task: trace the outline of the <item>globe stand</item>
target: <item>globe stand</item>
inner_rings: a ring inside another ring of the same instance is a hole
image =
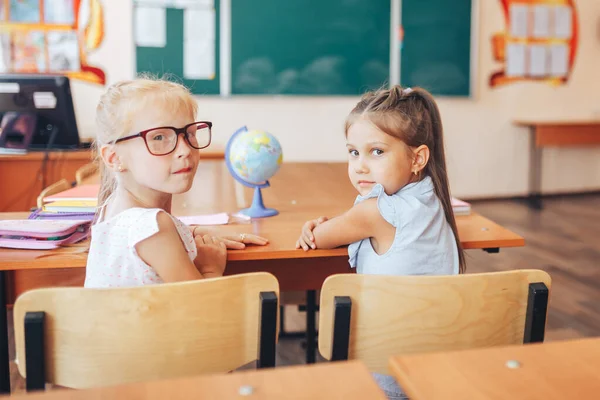
[[[258,218],[269,217],[274,216],[280,214],[277,210],[265,207],[263,201],[261,187],[255,185],[255,188],[252,203],[250,207],[239,211],[242,214],[248,216],[252,218]]]

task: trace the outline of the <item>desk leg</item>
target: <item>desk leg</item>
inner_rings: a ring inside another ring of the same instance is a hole
[[[528,201],[529,207],[540,211],[543,207],[541,195],[542,162],[542,149],[536,145],[536,127],[530,127],[530,149],[529,172],[529,190]]]
[[[5,394],[10,394],[11,390],[10,385],[10,367],[9,360],[8,327],[7,315],[6,296],[6,271],[0,271],[0,393]]]
[[[316,290],[310,290],[306,292],[307,297],[306,312],[306,363],[308,364],[315,363],[316,341],[316,329],[315,325],[316,311]]]
[[[500,250],[500,248],[484,248],[483,250],[488,253],[491,254],[498,254]]]

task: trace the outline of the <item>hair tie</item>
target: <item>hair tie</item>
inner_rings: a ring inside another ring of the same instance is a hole
[[[403,90],[403,94],[407,95],[411,93],[413,91],[412,88],[409,87]]]

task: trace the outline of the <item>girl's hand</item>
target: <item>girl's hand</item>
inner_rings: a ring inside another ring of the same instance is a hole
[[[225,270],[227,255],[227,251],[225,243],[216,237],[208,235],[196,236],[195,241],[198,254],[194,262],[194,263],[199,271],[205,278],[218,277],[222,276]]]
[[[246,245],[251,244],[263,246],[268,244],[268,239],[256,235],[250,234],[246,234],[242,233],[242,234],[223,236],[218,238],[225,243],[227,249],[245,249]]]
[[[297,249],[303,248],[307,252],[309,248],[316,249],[316,245],[314,241],[314,236],[312,232],[315,227],[323,223],[329,219],[323,216],[317,219],[311,220],[306,222],[303,226],[301,235],[296,244]]]
[[[238,250],[244,249],[248,244],[258,245],[263,246],[268,244],[268,239],[256,235],[250,234],[237,234],[235,235],[217,236],[221,241],[225,243],[227,249]],[[209,235],[208,231],[202,232],[202,230],[199,226],[190,227],[191,232],[194,237],[201,237]]]

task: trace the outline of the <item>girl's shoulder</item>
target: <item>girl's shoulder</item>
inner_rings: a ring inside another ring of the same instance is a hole
[[[104,225],[109,226],[122,226],[144,221],[156,219],[156,215],[163,210],[159,208],[150,208],[134,207],[123,210],[112,216],[103,219],[93,225],[100,226]]]
[[[125,236],[129,246],[133,246],[143,240],[155,234],[159,231],[158,218],[158,213],[163,213],[169,216],[177,228],[180,236],[185,237],[188,233],[191,234],[184,224],[172,215],[159,208],[148,208],[134,207],[122,211],[115,215],[102,221],[97,223],[92,227],[93,231],[102,231],[106,234],[115,233],[119,232],[121,236]]]
[[[416,218],[423,214],[429,214],[432,208],[436,208],[440,203],[435,194],[431,178],[427,177],[420,181],[405,186],[395,193],[391,194],[387,194],[381,184],[376,184],[368,194],[363,196],[359,195],[355,201],[355,205],[371,198],[376,198],[377,207],[381,216],[394,227],[398,228],[409,220]]]

